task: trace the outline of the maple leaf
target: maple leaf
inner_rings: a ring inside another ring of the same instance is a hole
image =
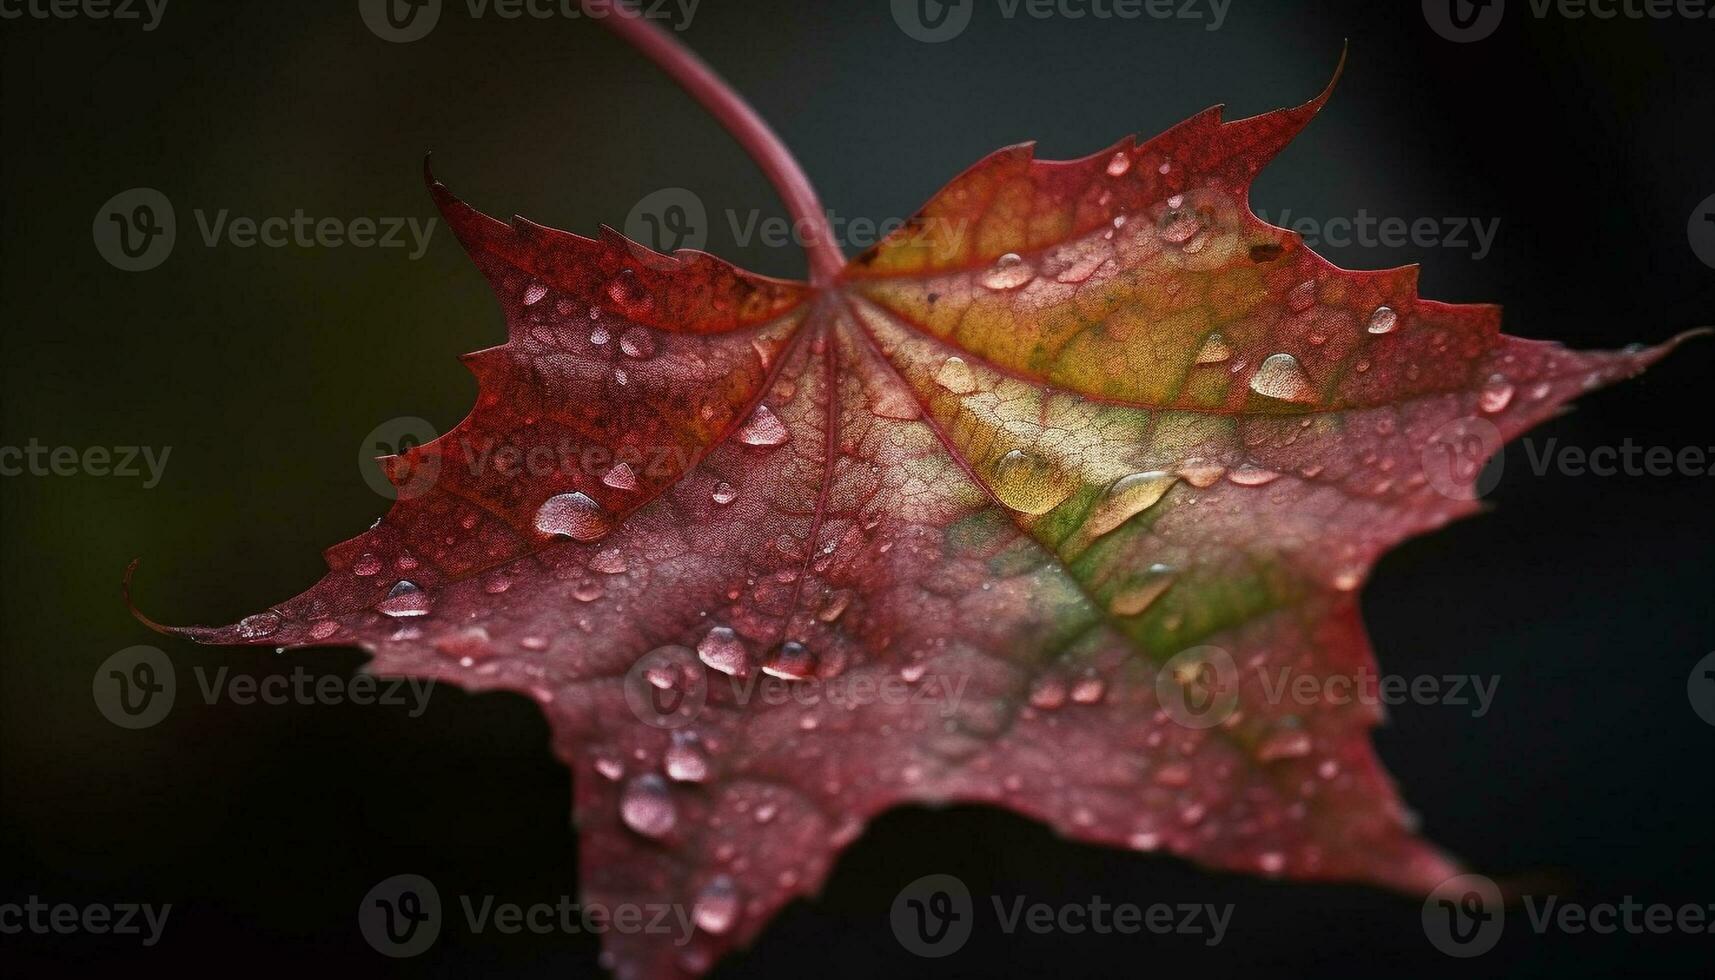
[[[480,214],[428,178],[439,210],[502,301],[508,342],[465,358],[481,385],[474,411],[445,437],[383,461],[401,497],[372,529],[327,551],[328,575],[303,594],[230,626],[159,628],[209,644],[360,645],[378,672],[530,694],[550,719],[555,752],[572,770],[586,902],[692,907],[697,932],[685,947],[650,932],[607,932],[606,953],[620,976],[695,975],[755,935],[785,902],[818,889],[838,853],[876,813],[901,804],[979,801],[1029,814],[1076,840],[1176,854],[1209,867],[1428,891],[1459,868],[1418,836],[1369,742],[1374,701],[1271,695],[1270,677],[1365,678],[1376,671],[1355,596],[1384,549],[1472,510],[1482,459],[1581,392],[1640,370],[1667,349],[1587,354],[1500,334],[1498,309],[1419,299],[1416,269],[1341,271],[1248,209],[1251,179],[1321,108],[1327,92],[1306,105],[1231,123],[1213,108],[1140,145],[1129,139],[1080,161],[1036,161],[1028,144],[997,151],[954,180],[905,226],[827,281],[807,285],[755,276],[697,251],[662,256],[605,229],[597,239]]]

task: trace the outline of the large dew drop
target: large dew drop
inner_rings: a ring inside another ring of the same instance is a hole
[[[737,437],[743,443],[754,446],[776,446],[786,442],[789,436],[787,429],[775,414],[765,405],[759,405],[750,418],[738,432]]]
[[[1250,388],[1260,395],[1284,401],[1299,403],[1314,403],[1318,398],[1298,360],[1290,354],[1277,353],[1265,358],[1250,381]]]
[[[786,641],[773,651],[762,666],[763,671],[772,676],[788,680],[801,680],[812,676],[816,669],[816,658],[804,644],[794,641]]]
[[[976,381],[970,366],[961,358],[954,356],[946,359],[938,370],[935,381],[938,385],[953,394],[958,395],[967,394],[977,389]]]
[[[665,754],[664,765],[667,775],[675,781],[700,783],[706,780],[709,774],[709,762],[693,740],[676,738]]]
[[[581,492],[572,492],[553,496],[543,503],[535,514],[534,523],[537,530],[546,535],[565,537],[580,541],[595,541],[607,535],[612,529],[611,519],[595,501]]]
[[[431,598],[415,584],[407,580],[400,580],[390,590],[387,597],[376,606],[378,611],[395,618],[407,618],[427,615],[431,608]]]
[[[1019,288],[1032,280],[1035,276],[1034,270],[1019,255],[1012,253],[1007,253],[1000,256],[994,265],[979,278],[979,282],[985,287],[995,290],[1009,290]]]
[[[1213,332],[1206,338],[1195,359],[1195,363],[1200,365],[1222,363],[1230,359],[1232,352],[1231,348],[1224,339],[1219,332]]]
[[[1004,455],[995,467],[993,490],[996,497],[1009,508],[1030,515],[1039,515],[1047,513],[1070,496],[1075,484],[1052,462],[1032,453],[1016,449]]]
[[[726,875],[719,875],[713,879],[698,893],[693,910],[693,920],[699,929],[712,934],[722,934],[732,927],[739,915],[741,904],[738,890],[732,879]]]
[[[1093,508],[1083,527],[1084,533],[1093,538],[1106,534],[1158,502],[1179,478],[1174,474],[1157,471],[1130,474],[1121,478],[1112,485],[1105,496]]]
[[[1110,600],[1109,607],[1112,613],[1119,616],[1129,616],[1141,613],[1154,603],[1174,582],[1174,574],[1169,566],[1157,563],[1151,566],[1145,578],[1129,583],[1118,591]]]
[[[1396,329],[1398,322],[1398,313],[1388,306],[1380,306],[1372,313],[1367,326],[1367,331],[1372,334],[1387,334]]]
[[[730,627],[718,626],[711,629],[697,646],[697,653],[702,662],[709,667],[728,675],[741,677],[748,674],[748,652],[743,642]]]
[[[638,776],[627,783],[622,793],[620,804],[620,814],[623,821],[631,830],[646,837],[662,838],[673,830],[677,820],[677,811],[666,782],[659,776],[652,773]]]

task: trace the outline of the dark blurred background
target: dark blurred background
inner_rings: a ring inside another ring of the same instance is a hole
[[[419,415],[444,432],[467,412],[476,386],[454,357],[502,341],[497,305],[450,235],[437,226],[425,248],[205,245],[196,216],[432,219],[421,159],[477,208],[589,233],[662,188],[685,187],[708,209],[707,249],[763,273],[799,275],[802,254],[742,233],[749,221],[784,217],[764,178],[725,133],[651,65],[588,19],[479,16],[452,0],[426,37],[395,44],[366,27],[355,0],[279,3],[172,0],[156,22],[40,17],[6,0],[3,45],[0,333],[4,446],[171,448],[161,477],[16,475],[0,478],[0,902],[173,903],[158,945],[118,936],[0,934],[0,970],[15,976],[131,969],[598,977],[595,937],[476,934],[452,924],[423,956],[389,961],[364,943],[354,912],[371,885],[401,871],[428,876],[450,907],[460,893],[525,904],[577,893],[568,774],[549,757],[546,724],[526,698],[436,689],[420,716],[399,705],[203,703],[191,673],[350,675],[359,652],[203,649],[147,633],[120,602],[120,571],[139,555],[138,601],[164,622],[227,622],[303,589],[324,570],[318,553],[384,512],[355,462],[371,429],[392,418]],[[1324,86],[1348,38],[1351,62],[1331,104],[1256,184],[1252,205],[1266,217],[1327,227],[1320,251],[1349,268],[1421,263],[1427,297],[1504,303],[1509,333],[1607,349],[1715,322],[1715,242],[1694,232],[1715,205],[1715,20],[1539,17],[1515,0],[1490,36],[1459,43],[1434,31],[1418,3],[1236,1],[1220,15],[1202,0],[1170,4],[1201,18],[1032,17],[991,0],[921,10],[970,18],[959,36],[931,44],[903,30],[886,0],[703,0],[682,35],[776,126],[840,218],[904,218],[946,180],[995,147],[1034,138],[1044,158],[1080,156],[1224,101],[1231,119],[1302,101]],[[1498,675],[1496,704],[1484,718],[1448,704],[1397,707],[1376,742],[1430,837],[1492,876],[1522,875],[1572,902],[1715,903],[1711,726],[1694,711],[1687,676],[1715,646],[1709,475],[1537,475],[1515,445],[1489,513],[1403,547],[1384,560],[1363,598],[1384,673]],[[1273,882],[1203,872],[1174,859],[1081,847],[1000,811],[894,811],[845,852],[822,896],[792,906],[718,976],[1393,975],[1710,975],[1715,935],[1535,935],[1515,910],[1498,947],[1476,962],[1447,958],[1426,940],[1419,901],[1365,888]],[[985,910],[989,894],[1052,903],[1234,903],[1225,942],[1178,935],[1004,934],[986,913],[957,956],[919,960],[894,940],[887,911],[902,885],[932,871],[960,876]],[[1715,447],[1708,382],[1715,342],[1701,341],[1535,433],[1562,446]],[[98,665],[135,643],[165,648],[181,687],[171,715],[140,731],[109,724],[91,696]],[[171,257],[147,272],[120,271],[96,247],[109,199],[138,186],[164,194],[178,221]],[[1328,220],[1364,216],[1436,223],[1428,245],[1345,241]],[[1456,218],[1495,230],[1486,249]]]

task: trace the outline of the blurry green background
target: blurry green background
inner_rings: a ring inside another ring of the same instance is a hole
[[[476,387],[455,357],[503,340],[497,306],[451,236],[438,227],[420,261],[403,249],[205,247],[193,211],[256,217],[434,217],[419,171],[431,149],[439,177],[478,208],[590,234],[660,187],[690,188],[715,216],[706,249],[767,274],[798,275],[798,251],[732,240],[726,209],[783,216],[764,178],[714,122],[648,64],[590,21],[474,19],[456,3],[423,41],[391,45],[367,30],[350,2],[171,2],[156,31],[113,22],[1,21],[0,445],[172,447],[163,479],[27,476],[0,478],[0,900],[174,901],[166,942],[142,955],[123,942],[0,937],[0,953],[19,964],[234,966],[263,975],[317,966],[457,975],[479,969],[594,976],[593,939],[445,936],[432,954],[400,965],[381,960],[358,939],[352,913],[368,885],[400,870],[518,902],[576,893],[567,775],[548,756],[545,724],[523,698],[437,690],[422,718],[392,707],[201,705],[187,689],[192,666],[278,674],[300,659],[343,673],[363,660],[351,651],[203,650],[144,631],[119,601],[121,570],[139,555],[138,603],[162,622],[227,622],[301,590],[321,574],[320,549],[360,531],[385,509],[356,467],[361,440],[381,421],[417,414],[445,432],[470,406]],[[1348,268],[1423,262],[1425,296],[1506,304],[1509,332],[1609,348],[1715,322],[1715,272],[1688,247],[1687,221],[1715,187],[1713,22],[1595,23],[1511,17],[1491,40],[1458,46],[1429,32],[1415,4],[1236,2],[1219,32],[1199,22],[1005,19],[981,3],[965,35],[940,45],[906,37],[882,0],[805,3],[704,0],[684,36],[773,122],[840,216],[904,218],[945,181],[993,148],[1033,137],[1046,158],[1088,154],[1131,132],[1148,136],[1217,101],[1235,117],[1303,101],[1322,87],[1349,38],[1351,65],[1329,108],[1258,182],[1253,205],[1268,216],[1473,216],[1502,222],[1492,254],[1447,248],[1321,248]],[[1595,900],[1712,901],[1710,728],[1688,708],[1686,672],[1715,645],[1709,590],[1715,532],[1710,477],[1535,477],[1515,449],[1493,513],[1410,545],[1386,559],[1364,597],[1384,671],[1500,674],[1496,711],[1476,722],[1445,708],[1400,708],[1377,741],[1432,838],[1490,872],[1557,868]],[[1170,860],[1077,847],[1004,813],[964,809],[890,814],[844,858],[824,900],[796,905],[728,975],[1048,973],[1071,959],[1098,976],[1160,971],[1447,974],[1458,967],[1424,943],[1413,901],[1356,889],[1211,876]],[[982,936],[954,962],[917,961],[893,943],[885,916],[898,887],[931,870],[1050,902],[1110,899],[1240,902],[1233,934],[1224,946],[1127,938]],[[1712,446],[1706,340],[1538,433],[1578,445]],[[1607,940],[1509,934],[1483,968],[1600,974],[1620,965],[1707,969],[1710,936]],[[180,669],[180,704],[165,723],[136,733],[107,724],[91,702],[91,674],[114,651],[141,642],[165,647]],[[109,197],[139,185],[161,190],[177,209],[177,247],[159,269],[122,273],[96,253],[91,224]]]

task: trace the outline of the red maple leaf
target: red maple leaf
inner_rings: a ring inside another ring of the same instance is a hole
[[[898,804],[983,801],[1031,815],[1077,840],[1176,854],[1210,867],[1428,891],[1458,869],[1416,835],[1367,738],[1379,715],[1367,699],[1285,697],[1272,678],[1364,681],[1376,668],[1358,613],[1357,588],[1382,550],[1472,510],[1477,468],[1500,445],[1583,391],[1638,371],[1666,349],[1586,354],[1500,334],[1498,309],[1420,300],[1414,268],[1361,273],[1337,269],[1247,208],[1249,183],[1325,100],[1230,123],[1211,109],[1140,145],[1129,139],[1080,161],[1036,161],[1028,144],[997,151],[951,182],[899,232],[842,268],[810,190],[762,124],[674,44],[622,16],[613,21],[702,97],[770,167],[797,215],[811,215],[813,283],[763,279],[699,252],[661,256],[606,230],[596,239],[479,214],[430,178],[435,202],[502,302],[509,340],[465,359],[481,383],[475,410],[447,436],[385,461],[401,498],[372,529],[327,551],[329,574],[305,593],[231,626],[167,629],[204,643],[285,645],[354,644],[373,654],[375,671],[527,693],[541,703],[574,783],[586,902],[693,907],[696,933],[683,948],[650,932],[608,932],[606,948],[622,976],[701,974],[727,949],[749,942],[786,901],[814,891],[869,818]]]

